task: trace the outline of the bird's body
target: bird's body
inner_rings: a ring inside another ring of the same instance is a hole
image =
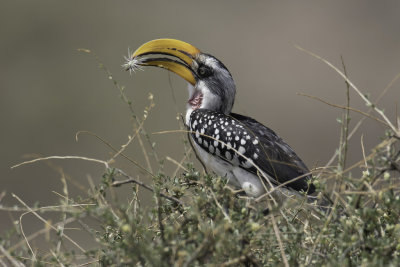
[[[245,116],[233,113],[227,115],[205,109],[196,109],[191,113],[188,125],[191,132],[191,137],[194,143],[199,156],[205,165],[217,174],[228,179],[230,183],[244,190],[248,196],[258,197],[274,186],[298,178],[299,179],[287,184],[289,187],[299,191],[310,191],[308,184],[304,177],[309,176],[307,167],[286,143],[271,130],[255,120]]]
[[[251,197],[259,197],[273,188],[281,184],[280,192],[303,191],[311,195],[315,190],[314,185],[310,182],[311,176],[307,167],[291,148],[270,129],[252,118],[231,112],[235,100],[236,86],[230,73],[220,61],[211,55],[202,53],[198,49],[187,43],[171,39],[158,39],[147,43],[140,47],[128,60],[126,68],[131,70],[138,66],[156,66],[165,68],[178,74],[189,82],[189,95],[185,120],[198,155],[206,167],[222,177],[228,179],[229,183],[243,190]],[[166,55],[174,57],[151,58],[152,55]]]
[[[192,139],[199,156],[204,164],[210,169],[220,176],[227,178],[230,184],[243,189],[250,196],[258,197],[264,192],[264,186],[260,179],[256,174],[257,173],[254,162],[261,153],[258,138],[253,136],[241,123],[234,118],[221,113],[203,109],[197,109],[191,113],[190,119],[188,125],[190,129]]]

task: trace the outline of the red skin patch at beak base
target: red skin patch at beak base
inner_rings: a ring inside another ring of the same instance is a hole
[[[203,95],[200,91],[196,91],[188,101],[188,102],[191,106],[193,110],[200,108],[203,99]]]

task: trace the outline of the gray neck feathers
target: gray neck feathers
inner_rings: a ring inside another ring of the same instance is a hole
[[[204,86],[202,89],[208,90],[211,94],[209,95],[211,96],[205,95],[205,97],[214,98],[214,100],[209,99],[208,103],[203,103],[209,105],[203,108],[205,108],[216,111],[226,114],[229,114],[231,111],[234,103],[236,91],[236,87],[233,79],[229,72],[225,69],[223,69],[216,74],[206,79],[198,84]]]

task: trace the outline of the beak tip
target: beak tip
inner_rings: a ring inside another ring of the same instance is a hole
[[[140,69],[140,64],[141,64],[140,60],[137,59],[131,56],[127,56],[129,57],[124,57],[125,61],[125,63],[121,65],[125,71],[134,71],[138,69]]]

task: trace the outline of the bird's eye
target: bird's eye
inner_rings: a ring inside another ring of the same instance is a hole
[[[212,74],[212,70],[207,66],[203,65],[200,65],[198,68],[198,75],[202,78],[210,76]]]

